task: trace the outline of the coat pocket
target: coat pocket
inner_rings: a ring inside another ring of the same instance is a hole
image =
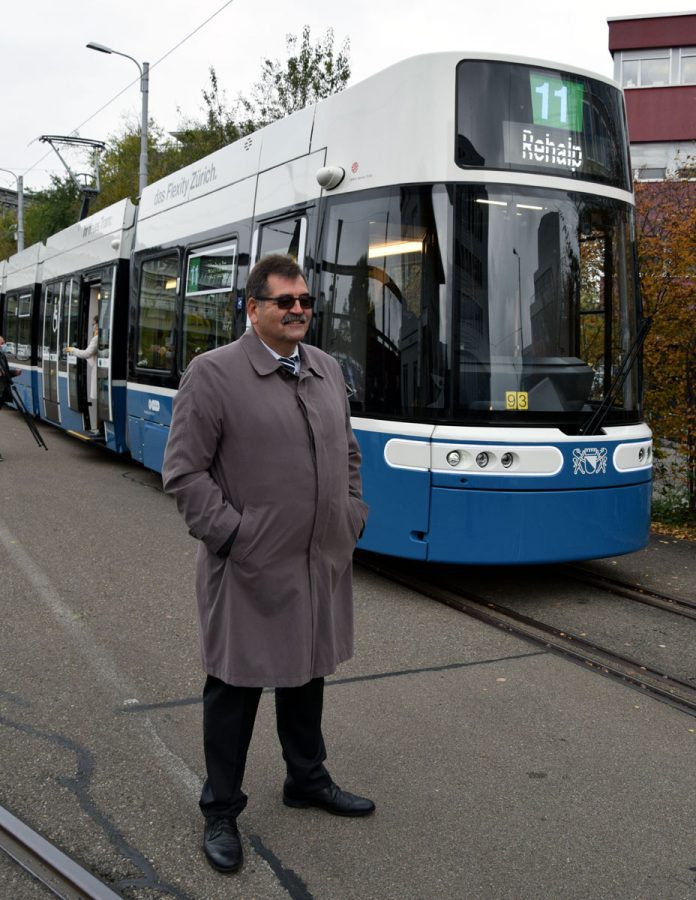
[[[363,501],[351,496],[349,499],[349,514],[354,538],[356,542],[361,535],[365,525],[369,508]]]
[[[236,563],[242,563],[251,553],[256,543],[257,535],[256,521],[257,511],[251,507],[247,506],[242,512],[242,516],[236,538],[233,543],[229,554],[228,559]]]

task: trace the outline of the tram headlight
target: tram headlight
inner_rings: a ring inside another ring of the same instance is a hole
[[[504,468],[510,468],[514,461],[514,455],[510,452],[505,452],[501,457],[501,463]]]
[[[447,461],[452,467],[456,467],[460,463],[461,459],[461,455],[459,451],[453,450],[448,453],[446,457]]]
[[[489,461],[489,454],[484,451],[479,453],[476,457],[476,463],[480,468],[484,468],[488,465]]]
[[[643,462],[645,458],[646,454],[645,448],[641,447],[639,450],[638,456],[639,462]]]

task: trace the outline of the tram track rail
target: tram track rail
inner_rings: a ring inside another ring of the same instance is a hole
[[[696,687],[661,670],[599,644],[588,637],[546,623],[468,591],[464,592],[453,588],[451,584],[440,584],[396,568],[388,562],[368,560],[360,556],[355,560],[365,568],[485,623],[506,631],[573,661],[599,674],[619,681],[672,706],[689,715],[696,717]],[[614,586],[617,590],[622,586],[629,590],[634,589],[617,581]],[[656,595],[653,599],[661,599],[666,605],[671,602],[664,596]],[[676,612],[671,606],[650,603]]]
[[[691,600],[651,589],[640,585],[629,583],[611,576],[595,572],[581,566],[568,566],[563,569],[564,576],[638,602],[679,615],[696,620],[696,602]]]
[[[12,859],[27,872],[47,887],[55,896],[69,900],[119,900],[120,896],[56,847],[4,808],[0,806],[0,850]]]

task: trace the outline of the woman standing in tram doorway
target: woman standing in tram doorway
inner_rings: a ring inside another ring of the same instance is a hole
[[[98,341],[98,317],[94,315],[93,322],[93,331],[91,339],[85,350],[70,346],[67,347],[67,352],[72,354],[87,361],[87,367],[89,402],[90,432],[97,433],[97,363]]]

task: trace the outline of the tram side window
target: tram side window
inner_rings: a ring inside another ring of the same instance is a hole
[[[142,266],[139,295],[139,316],[137,354],[137,365],[141,368],[161,370],[170,370],[174,359],[175,335],[175,314],[178,291],[178,254],[174,253],[169,255],[144,261]]]
[[[31,315],[32,297],[31,293],[17,295],[15,294],[7,296],[4,329],[4,334],[6,345],[6,352],[19,360],[29,360],[31,356]]]
[[[99,289],[98,297],[99,297],[98,313],[99,317],[99,358],[105,358],[109,356],[111,344],[111,322],[113,271],[111,270],[103,276]]]
[[[78,328],[78,284],[74,278],[64,283],[62,299],[61,322],[60,369],[65,372],[67,365],[67,347],[78,345],[79,341]]]
[[[302,250],[303,236],[306,231],[306,217],[298,217],[269,223],[262,226],[257,254],[258,259],[269,254],[278,254],[289,255],[298,260]]]
[[[32,305],[32,293],[26,293],[19,296],[18,313],[17,344],[16,356],[19,360],[29,360],[31,356],[31,327]]]
[[[238,258],[236,240],[228,243],[195,251],[189,254],[186,270],[186,291],[184,301],[183,332],[183,351],[182,370],[197,355],[232,341],[235,312],[235,289]]]
[[[592,399],[601,399],[604,391],[605,381],[609,374],[605,370],[604,363],[606,332],[606,320],[605,316],[606,304],[605,289],[611,285],[611,280],[605,278],[608,243],[606,235],[590,226],[580,240],[580,355],[592,368],[595,373],[592,388]]]
[[[16,295],[8,295],[6,299],[6,307],[4,329],[3,333],[6,341],[6,352],[14,356],[17,352],[18,305],[18,299]]]
[[[631,296],[633,275],[627,263],[630,238],[626,231],[627,227],[613,221],[611,217],[600,211],[585,216],[580,242],[580,355],[594,370],[591,400],[601,401],[610,388],[615,371],[629,349],[631,338],[637,326],[635,309],[629,306],[627,298]],[[614,405],[631,407],[637,404],[635,379],[627,379],[623,392],[618,392]]]
[[[436,224],[439,195],[438,188],[398,188],[387,193],[375,192],[355,200],[338,201],[330,208],[323,249],[318,330],[320,345],[340,363],[354,411],[407,415],[416,410],[444,409],[447,404],[446,350],[446,323],[445,278],[441,247],[447,248],[447,235],[439,233]]]

